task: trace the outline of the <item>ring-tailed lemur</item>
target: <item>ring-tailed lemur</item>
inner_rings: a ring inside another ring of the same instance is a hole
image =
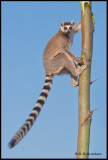
[[[25,122],[24,124],[15,135],[9,143],[10,148],[14,147],[28,132],[34,123],[49,93],[50,88],[51,88],[53,76],[56,74],[58,75],[63,74],[70,74],[71,76],[71,80],[72,86],[77,86],[78,84],[77,80],[77,76],[85,69],[87,68],[87,65],[81,65],[82,62],[80,58],[74,56],[69,50],[72,45],[72,44],[74,33],[77,33],[81,28],[81,22],[74,26],[74,22],[73,21],[71,22],[61,22],[60,24],[60,28],[59,30],[48,43],[45,49],[43,57],[43,61],[46,72],[46,78],[44,86],[36,104],[28,118]]]

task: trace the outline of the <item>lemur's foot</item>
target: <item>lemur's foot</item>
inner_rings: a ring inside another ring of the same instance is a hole
[[[79,82],[75,81],[73,82],[71,79],[71,83],[73,87],[75,87],[79,86]]]

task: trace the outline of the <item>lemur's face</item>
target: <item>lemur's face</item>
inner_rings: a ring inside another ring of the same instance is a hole
[[[62,22],[60,23],[60,27],[61,31],[65,34],[67,34],[71,33],[74,27],[74,21],[70,22]]]

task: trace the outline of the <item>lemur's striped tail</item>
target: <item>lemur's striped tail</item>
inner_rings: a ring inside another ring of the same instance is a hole
[[[52,83],[53,75],[46,75],[46,78],[44,86],[40,95],[36,104],[28,118],[25,122],[24,124],[20,129],[11,140],[9,143],[9,147],[12,148],[18,143],[20,142],[22,138],[26,135],[34,123],[42,107],[45,102],[50,90]]]

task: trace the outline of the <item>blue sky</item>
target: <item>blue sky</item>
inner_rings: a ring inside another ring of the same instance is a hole
[[[25,121],[32,110],[39,96],[45,80],[45,71],[43,65],[43,54],[46,44],[54,34],[58,31],[60,22],[63,21],[70,21],[74,20],[77,24],[81,19],[80,3],[75,1],[71,2],[66,1],[58,2],[34,2],[2,1],[1,15],[2,25],[2,34],[1,38],[2,42],[1,68],[2,74],[2,115],[1,119],[2,131],[2,158],[75,158],[77,150],[78,124],[78,87],[72,87],[70,76],[66,75],[54,77],[52,88],[45,104],[35,124],[30,131],[24,138],[15,148],[11,149],[8,148],[8,143],[12,137],[18,130]],[[92,2],[92,10],[94,14],[95,22],[95,31],[93,37],[93,50],[91,74],[91,80],[99,78],[91,87],[90,92],[90,106],[91,110],[101,106],[99,110],[95,111],[92,117],[90,136],[90,144],[89,153],[100,153],[101,155],[94,156],[90,154],[89,158],[106,158],[106,2],[104,1]],[[73,44],[71,51],[79,58],[81,51],[81,31],[75,35]]]

